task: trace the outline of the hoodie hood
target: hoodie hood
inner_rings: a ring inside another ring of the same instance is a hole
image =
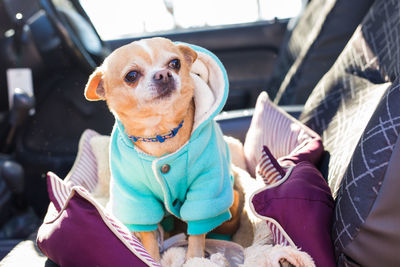
[[[177,44],[182,44],[188,46],[197,52],[198,56],[196,60],[192,65],[191,74],[195,84],[194,96],[195,108],[195,113],[193,129],[192,135],[193,134],[200,129],[211,120],[219,113],[222,111],[227,99],[229,88],[228,77],[225,68],[219,59],[211,52],[204,48],[190,44],[178,42]]]

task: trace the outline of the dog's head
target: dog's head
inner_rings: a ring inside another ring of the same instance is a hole
[[[168,111],[174,110],[178,111],[186,109],[193,97],[194,85],[190,75],[191,64],[197,59],[197,53],[187,46],[181,44],[177,45],[165,38],[152,38],[133,42],[117,49],[107,57],[103,64],[91,75],[85,89],[85,96],[89,101],[106,100],[111,111],[117,114],[122,121],[133,117],[138,119],[143,118],[151,119],[159,114],[164,114]]]

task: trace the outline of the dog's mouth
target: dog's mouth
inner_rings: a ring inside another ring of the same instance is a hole
[[[170,97],[175,90],[175,86],[171,85],[166,85],[168,86],[158,87],[156,91],[157,93],[157,97],[156,95],[155,99],[162,99]]]

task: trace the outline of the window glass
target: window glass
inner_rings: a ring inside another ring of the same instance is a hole
[[[86,11],[100,35],[104,39],[113,39],[125,37],[139,36],[150,33],[170,31],[176,31],[194,28],[201,28],[235,24],[250,23],[263,20],[270,20],[276,18],[288,18],[296,16],[302,9],[302,0],[192,0],[83,0],[79,0]]]

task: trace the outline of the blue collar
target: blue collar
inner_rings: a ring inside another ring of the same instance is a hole
[[[182,126],[184,121],[182,120],[180,124],[175,128],[168,133],[169,134],[162,135],[158,135],[154,137],[143,137],[129,136],[128,134],[128,138],[134,142],[140,141],[145,142],[158,142],[162,143],[166,140],[172,138],[177,134],[179,130]]]

